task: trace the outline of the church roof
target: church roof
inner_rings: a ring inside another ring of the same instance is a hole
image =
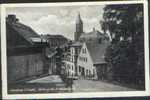
[[[99,64],[106,63],[105,58],[104,60],[104,56],[107,46],[108,48],[109,42],[105,42],[107,43],[100,43],[102,44],[94,43],[96,44],[90,43],[86,43],[86,45],[92,60],[94,64]]]
[[[94,38],[98,38],[105,37],[105,34],[103,34],[97,30],[93,29],[93,31],[87,33],[83,33],[80,37],[80,39],[85,39]]]

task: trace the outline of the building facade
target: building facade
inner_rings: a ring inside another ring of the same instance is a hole
[[[46,49],[47,65],[49,66],[48,71],[49,69],[49,74],[58,74],[59,70],[59,63],[61,63],[61,60],[57,59],[58,58],[62,58],[57,56],[62,56],[59,54],[58,53],[57,49],[59,48],[63,50],[65,46],[68,42],[68,39],[61,35],[53,35],[47,34],[49,35],[42,35],[41,37],[45,39],[48,43],[48,47]]]
[[[52,35],[48,34],[46,35],[42,35],[43,38],[46,39],[49,44],[49,48],[53,48],[62,47],[66,44],[68,43],[68,39],[65,37],[61,35]]]
[[[89,51],[87,47],[87,45],[88,44],[84,43],[81,49],[77,62],[79,63],[77,65],[78,69],[77,67],[78,71],[78,75],[79,77],[83,77],[86,78],[84,77],[89,78],[96,78],[97,77],[96,74],[96,69],[93,64],[93,59],[92,59]]]
[[[64,57],[63,61],[63,65],[65,69],[65,72],[68,77],[76,77],[78,75],[77,70],[77,63],[78,55],[79,55],[82,44],[79,42],[74,42],[76,43],[71,43],[73,44],[69,45],[68,51],[67,51],[65,56]]]
[[[7,59],[8,79],[8,83],[14,83],[18,81],[19,80],[23,80],[23,79],[32,77],[44,74],[45,73],[47,73],[47,66],[45,66],[45,57],[44,53],[45,46],[47,46],[47,43],[43,41],[37,33],[33,31],[30,27],[23,24],[19,22],[15,15],[8,15],[7,19],[6,20],[6,27],[7,45]]]
[[[79,76],[81,77],[93,79],[104,79],[105,75],[106,77],[107,71],[107,64],[105,60],[105,53],[107,46],[108,48],[109,42],[105,42],[103,43],[94,43],[96,44],[90,43],[84,43],[82,47],[77,61],[78,63],[77,67],[78,66],[77,70],[78,69]]]

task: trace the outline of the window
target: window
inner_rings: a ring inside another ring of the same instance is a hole
[[[86,52],[86,48],[83,48],[82,51],[83,54],[87,53]]]
[[[87,58],[85,57],[79,57],[79,60],[85,62],[87,62]]]
[[[73,63],[73,56],[71,56],[71,60]]]
[[[87,58],[85,58],[85,62],[87,62]]]
[[[80,71],[80,65],[79,67],[79,73]]]
[[[91,71],[89,69],[89,75],[91,75]]]
[[[88,68],[86,71],[86,75],[88,75]]]
[[[72,71],[73,69],[73,64],[72,66]]]
[[[84,47],[82,50],[82,53],[84,53]]]
[[[79,72],[81,72],[81,66],[79,66]]]

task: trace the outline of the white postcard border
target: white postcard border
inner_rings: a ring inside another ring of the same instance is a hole
[[[37,3],[19,4],[1,4],[1,38],[1,52],[2,70],[2,89],[3,93],[2,94],[3,98],[8,99],[23,99],[21,98],[28,99],[33,99],[37,98],[41,99],[48,98],[83,98],[102,97],[122,97],[141,96],[146,96],[150,95],[150,90],[149,69],[149,44],[148,25],[148,2],[145,0],[141,1],[138,0],[134,1],[108,1],[90,2],[77,2],[59,3]],[[5,21],[6,9],[8,7],[37,7],[56,6],[69,6],[88,5],[95,5],[114,4],[136,4],[138,3],[142,3],[144,6],[144,32],[145,32],[144,36],[145,56],[145,84],[146,90],[144,91],[124,91],[106,92],[89,92],[81,93],[83,92],[73,93],[44,93],[40,94],[36,93],[30,94],[8,94],[7,89],[7,66],[6,68],[7,64],[6,45],[6,25]]]

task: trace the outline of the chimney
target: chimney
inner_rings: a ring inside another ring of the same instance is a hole
[[[11,23],[15,23],[20,20],[16,18],[16,15],[10,14],[12,15],[8,15],[7,20]]]

